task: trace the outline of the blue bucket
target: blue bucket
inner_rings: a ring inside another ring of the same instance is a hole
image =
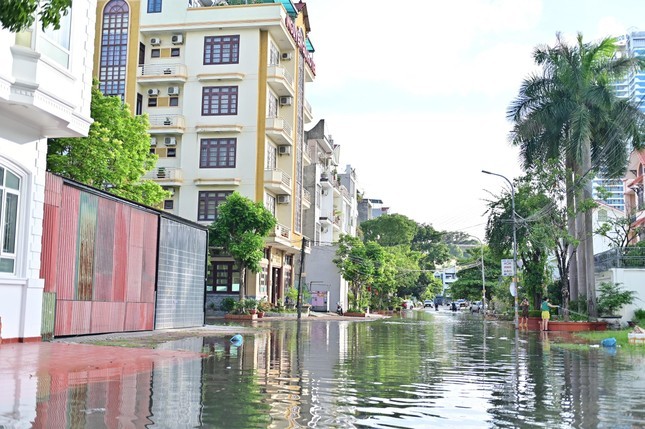
[[[616,347],[617,342],[615,338],[611,337],[613,338],[606,338],[601,341],[601,345],[604,347]]]

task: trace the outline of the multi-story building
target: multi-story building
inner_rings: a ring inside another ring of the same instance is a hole
[[[370,220],[389,213],[389,207],[386,207],[381,199],[371,198],[363,198],[358,204],[359,224],[365,221]]]
[[[593,189],[592,194],[593,199],[601,202],[606,205],[623,212],[625,211],[625,191],[623,179],[608,179],[597,177],[592,180]],[[603,194],[599,193],[599,188],[602,188]]]
[[[41,316],[44,282],[40,272],[47,148],[47,137],[79,137],[87,135],[91,123],[90,112],[92,75],[91,63],[84,60],[93,54],[92,47],[85,42],[94,38],[95,1],[74,2],[68,14],[62,17],[60,28],[43,30],[38,20],[26,31],[15,33],[0,29],[0,157],[0,244],[0,314],[3,340],[39,340],[41,335]]]
[[[346,165],[344,173],[338,173],[340,148],[326,132],[324,120],[320,120],[313,128],[306,133],[306,139],[312,162],[305,170],[305,187],[312,201],[311,207],[304,212],[305,235],[312,239],[311,254],[306,263],[306,281],[317,302],[315,306],[320,308],[322,300],[326,302],[328,310],[334,310],[338,301],[347,310],[347,300],[348,284],[342,277],[333,261],[337,247],[336,244],[343,234],[355,236],[358,216],[356,185],[356,173],[350,165]]]
[[[304,127],[312,118],[311,108],[305,99],[305,84],[314,80],[313,48],[308,36],[309,22],[306,5],[288,0],[192,0],[187,2],[100,0],[95,66],[103,93],[119,95],[132,106],[136,114],[148,113],[150,122],[151,150],[159,156],[156,169],[148,176],[171,192],[172,197],[165,201],[164,209],[182,217],[205,224],[216,220],[218,206],[234,191],[264,205],[277,217],[278,225],[266,244],[262,273],[247,273],[247,296],[268,297],[273,303],[283,298],[285,285],[292,284],[294,259],[300,250],[303,236],[303,211],[310,206],[303,185],[304,169],[311,161],[305,150]],[[226,295],[237,296],[240,286],[238,270],[230,258],[222,257],[214,259],[207,288],[208,301],[217,301]]]

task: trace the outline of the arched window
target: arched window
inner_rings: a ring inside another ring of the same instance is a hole
[[[126,71],[127,50],[129,22],[129,8],[127,4],[124,0],[112,0],[106,5],[103,15],[103,21],[101,39],[101,53],[99,79],[100,81],[100,90],[106,95],[118,95],[123,99],[125,95]]]
[[[0,165],[0,241],[1,245],[0,252],[0,273],[15,273],[16,268],[17,236],[21,186],[21,178],[17,174],[6,168]]]

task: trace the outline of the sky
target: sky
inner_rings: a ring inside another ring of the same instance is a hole
[[[538,45],[553,45],[557,31],[572,41],[580,31],[587,42],[636,30],[645,30],[645,0],[418,0],[396,1],[306,0],[311,29],[309,36],[315,49],[316,79],[306,87],[306,97],[312,106],[314,121],[305,127],[310,130],[320,119],[325,119],[327,131],[340,146],[340,173],[348,163],[355,169],[359,188],[367,198],[381,199],[390,210],[440,230],[459,231],[484,239],[486,200],[508,188],[508,183],[500,177],[483,174],[481,170],[488,170],[512,180],[522,174],[517,149],[511,146],[508,139],[511,123],[506,120],[506,109],[517,94],[521,81],[536,70],[531,54]]]

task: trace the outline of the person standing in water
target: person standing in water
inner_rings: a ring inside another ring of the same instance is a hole
[[[548,331],[548,325],[550,317],[550,308],[557,308],[558,306],[557,305],[553,305],[549,302],[549,298],[545,297],[542,302],[541,307],[541,311],[542,311],[541,315],[542,317],[541,326],[541,330],[544,331]]]
[[[526,297],[524,297],[520,305],[521,311],[521,316],[519,324],[519,328],[522,329],[523,325],[525,330],[528,330],[529,305],[529,303]]]

